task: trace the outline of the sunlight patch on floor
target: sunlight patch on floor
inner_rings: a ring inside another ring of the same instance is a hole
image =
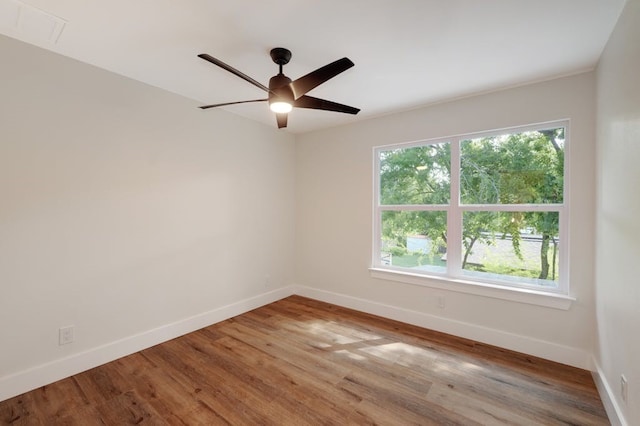
[[[306,328],[308,332],[335,344],[349,344],[362,341],[380,339],[380,336],[344,327],[336,323],[320,321],[306,322]]]
[[[367,361],[366,357],[353,352],[348,350],[337,350],[339,351],[335,351],[335,353],[342,356],[346,356],[346,357],[356,361]]]

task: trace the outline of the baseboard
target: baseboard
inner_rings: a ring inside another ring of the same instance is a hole
[[[295,294],[380,316],[391,319],[477,341],[572,366],[587,370],[592,370],[592,355],[586,351],[567,346],[476,325],[432,315],[332,292],[325,291],[303,286],[295,286]]]
[[[592,375],[596,386],[612,426],[627,426],[628,424],[625,419],[621,409],[615,397],[611,387],[607,381],[605,376],[598,362],[594,358],[593,363],[595,367]]]
[[[2,401],[84,371],[172,339],[276,301],[294,294],[294,287],[284,287],[221,307],[169,324],[79,353],[0,378],[0,401]]]
[[[295,294],[438,331],[524,353],[584,369],[593,370],[592,356],[584,351],[561,345],[471,324],[332,292],[301,286],[289,286],[240,301],[98,347],[0,378],[0,401],[10,398],[136,352],[216,323]]]

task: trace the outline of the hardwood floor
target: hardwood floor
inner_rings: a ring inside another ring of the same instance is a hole
[[[609,423],[589,372],[312,300],[294,296],[228,320],[0,403],[0,423],[15,425],[122,425],[130,424],[179,425],[317,425],[321,424],[440,425],[601,425]]]

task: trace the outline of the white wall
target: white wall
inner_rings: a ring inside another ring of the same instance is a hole
[[[107,361],[127,350],[187,331],[197,323],[180,323],[199,316],[199,324],[217,316],[205,315],[292,284],[294,201],[294,143],[293,136],[220,110],[203,111],[192,101],[22,43],[0,35],[0,225],[0,400],[60,377],[47,374],[58,366],[71,375],[76,365]],[[75,324],[75,343],[58,347],[58,327]],[[123,340],[129,342],[110,352],[103,348]]]
[[[594,296],[593,271],[595,156],[595,77],[592,72],[579,75],[450,102],[337,128],[299,136],[296,142],[296,196],[297,216],[296,239],[296,284],[310,288],[308,294],[403,319],[414,319],[422,325],[589,369],[594,339]],[[571,203],[570,230],[571,294],[578,299],[568,311],[370,278],[368,268],[371,263],[372,226],[373,146],[382,145],[553,120],[571,118],[570,180]],[[438,294],[446,297],[446,309],[439,309],[436,302]]]
[[[640,425],[640,302],[640,275],[638,264],[640,257],[640,29],[640,0],[629,0],[603,54],[597,70],[598,96],[597,110],[598,118],[598,171],[596,292],[598,329],[597,364],[619,410],[630,425]],[[620,393],[620,377],[622,373],[628,378],[628,402],[623,402]]]

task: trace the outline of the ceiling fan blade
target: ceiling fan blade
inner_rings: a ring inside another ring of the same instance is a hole
[[[306,75],[301,77],[290,83],[295,99],[299,98],[314,88],[350,68],[355,65],[352,61],[345,57],[322,67]]]
[[[248,82],[265,91],[269,93],[269,88],[268,88],[254,79],[225,63],[207,54],[200,54],[197,56],[220,67],[232,73]]]
[[[276,113],[277,124],[279,129],[282,128],[287,127],[288,115],[288,113]]]
[[[202,106],[198,107],[202,109],[207,109],[211,108],[224,106],[238,104],[267,101],[269,99],[256,99],[258,100],[253,100],[241,101],[231,102]]]
[[[360,109],[326,100],[313,97],[305,95],[298,99],[294,101],[294,107],[314,109],[324,110],[344,113],[353,114],[357,114],[360,110]]]

